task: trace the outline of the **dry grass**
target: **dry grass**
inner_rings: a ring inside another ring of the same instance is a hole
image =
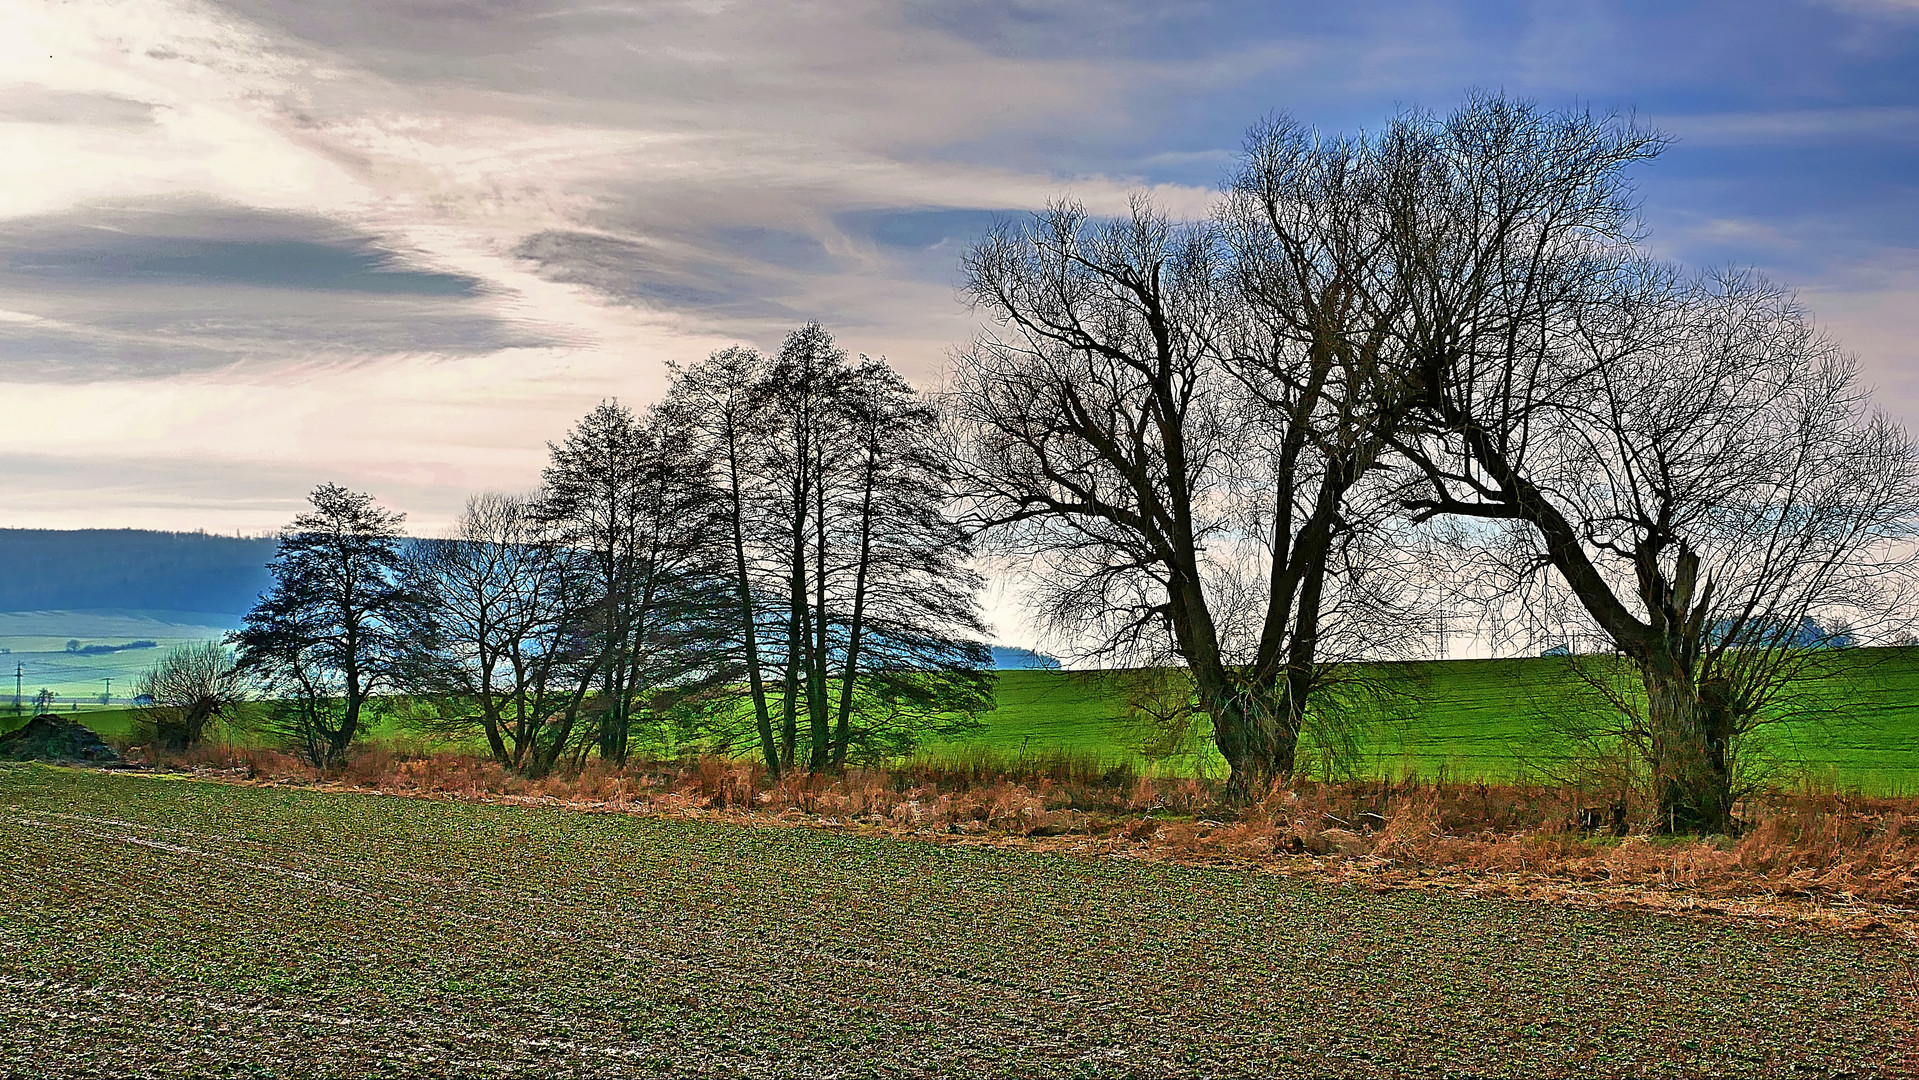
[[[420,796],[558,803],[583,809],[796,824],[1184,862],[1230,862],[1290,874],[1313,874],[1385,888],[1449,886],[1721,911],[1732,901],[1852,909],[1855,924],[1894,922],[1919,927],[1919,798],[1863,798],[1829,791],[1774,792],[1746,801],[1737,837],[1657,837],[1641,824],[1616,831],[1613,803],[1577,789],[1438,782],[1295,783],[1248,807],[1225,806],[1217,786],[1202,780],[1153,776],[1073,758],[920,760],[884,770],[852,769],[839,776],[788,775],[775,784],[755,761],[709,757],[678,761],[635,761],[617,770],[601,763],[536,780],[515,775],[487,759],[401,747],[364,748],[342,768],[323,773],[285,754],[257,749],[205,747],[180,754],[134,754],[151,766],[243,782],[294,783]]]

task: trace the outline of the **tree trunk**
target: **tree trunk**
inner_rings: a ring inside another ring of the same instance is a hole
[[[812,631],[809,639],[807,697],[810,736],[809,771],[818,775],[827,768],[831,750],[829,619],[827,600],[829,557],[825,491],[825,472],[823,463],[818,467],[815,488],[814,526],[815,566]]]
[[[744,503],[741,488],[737,446],[729,435],[728,448],[730,529],[734,559],[735,584],[738,596],[738,610],[749,688],[760,747],[770,777],[777,782],[781,774],[781,760],[772,725],[757,638],[757,618],[748,568],[744,530]]]
[[[795,763],[798,733],[797,716],[797,698],[808,638],[804,517],[803,511],[795,516],[792,540],[791,568],[788,583],[789,589],[784,680],[782,690],[782,722],[780,755],[782,769],[791,769]]]
[[[1676,663],[1660,661],[1640,665],[1648,702],[1652,776],[1657,803],[1658,825],[1673,832],[1724,833],[1731,829],[1733,792],[1729,750],[1733,725],[1726,687],[1720,680],[1696,685],[1690,673]]]
[[[326,750],[326,758],[322,765],[330,767],[340,764],[344,759],[346,751],[358,731],[363,699],[356,680],[350,676],[346,692],[343,722],[337,730],[331,733]]]
[[[833,736],[832,766],[835,770],[844,768],[850,738],[850,715],[858,674],[859,657],[864,628],[868,575],[872,558],[872,541],[874,526],[874,468],[868,463],[860,512],[860,546],[855,568],[855,585],[848,629],[847,651],[842,674],[838,709]]]
[[[1230,767],[1226,796],[1235,804],[1255,801],[1293,771],[1297,750],[1298,726],[1287,721],[1289,709],[1284,690],[1277,686],[1259,687],[1235,686],[1218,677],[1200,677],[1199,701],[1213,722],[1215,745]]]

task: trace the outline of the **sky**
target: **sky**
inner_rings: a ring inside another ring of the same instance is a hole
[[[957,291],[959,254],[990,223],[1067,195],[1108,213],[1142,190],[1178,214],[1204,214],[1251,123],[1278,111],[1333,132],[1377,126],[1404,107],[1449,109],[1474,87],[1636,117],[1675,136],[1671,150],[1636,173],[1655,251],[1696,266],[1750,265],[1797,289],[1824,326],[1854,351],[1886,408],[1919,428],[1919,0],[1561,3],[847,0],[818,3],[597,0],[0,0],[0,527],[167,527],[262,534],[285,523],[322,480],[371,492],[425,533],[443,527],[473,490],[531,488],[552,440],[605,397],[643,405],[662,391],[668,366],[738,341],[771,350],[799,322],[821,320],[848,350],[883,357],[926,384],[978,325]]]

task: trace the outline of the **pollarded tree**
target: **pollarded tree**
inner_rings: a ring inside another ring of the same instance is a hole
[[[139,721],[159,745],[169,749],[184,749],[201,743],[209,726],[234,706],[245,700],[245,682],[227,649],[219,642],[210,641],[174,647],[138,678],[134,687],[134,697],[150,700],[137,709]]]
[[[416,623],[416,599],[403,580],[401,515],[376,506],[371,496],[328,483],[316,488],[309,497],[313,509],[296,517],[280,537],[277,553],[268,566],[273,582],[228,641],[236,647],[238,672],[260,685],[276,702],[277,722],[315,764],[336,765],[365,725],[369,706],[379,694],[403,688],[407,666],[419,643],[408,632]]]

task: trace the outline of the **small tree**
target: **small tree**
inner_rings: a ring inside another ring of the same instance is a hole
[[[450,537],[416,543],[408,554],[408,574],[421,600],[425,638],[438,644],[431,658],[414,669],[414,688],[433,698],[440,712],[429,724],[467,734],[478,725],[498,763],[537,777],[551,769],[564,750],[594,677],[595,658],[582,629],[597,606],[592,577],[581,554],[556,542],[552,529],[538,518],[537,501],[488,492],[470,498]]]
[[[55,696],[51,688],[41,688],[36,696],[34,705],[36,714],[43,714],[51,711]]]
[[[400,525],[404,516],[376,506],[371,496],[328,483],[316,488],[309,497],[313,509],[296,517],[283,535],[269,568],[273,583],[229,641],[237,647],[237,670],[275,697],[274,721],[316,765],[335,765],[361,731],[375,695],[401,687],[409,658],[423,646],[407,632],[421,622],[413,616],[418,603],[403,581]]]
[[[137,714],[140,724],[157,744],[168,749],[184,749],[200,743],[210,725],[236,704],[244,700],[244,681],[223,644],[210,641],[176,647],[162,656],[135,684],[135,697],[150,699],[150,703],[141,704]]]

